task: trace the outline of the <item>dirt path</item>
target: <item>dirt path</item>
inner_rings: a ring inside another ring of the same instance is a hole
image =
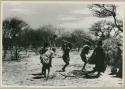
[[[66,72],[62,73],[56,72],[56,71],[61,69],[64,63],[63,62],[61,57],[60,57],[62,53],[60,52],[62,51],[58,51],[57,57],[53,59],[51,71],[49,79],[47,81],[45,78],[35,79],[36,75],[31,75],[33,74],[37,74],[41,72],[41,66],[39,58],[39,55],[35,56],[37,55],[31,54],[29,58],[25,58],[23,59],[19,62],[8,61],[3,62],[3,70],[2,75],[3,73],[3,77],[2,81],[3,85],[7,85],[18,86],[16,85],[25,86],[71,86],[88,87],[101,87],[105,86],[116,87],[121,87],[123,86],[122,79],[114,77],[110,75],[108,75],[109,73],[109,69],[107,69],[105,73],[100,76],[99,78],[89,79],[82,77],[79,76],[75,77],[66,77],[62,75],[67,75],[72,76],[74,72],[75,73],[80,73],[80,71],[79,71],[82,67],[83,64],[81,60],[80,59],[79,54],[75,52],[73,52],[69,55],[71,55],[71,59],[70,64],[67,69]],[[93,66],[91,65],[87,65],[87,69],[90,70],[91,70]]]

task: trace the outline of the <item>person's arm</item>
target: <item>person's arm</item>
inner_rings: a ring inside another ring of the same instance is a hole
[[[53,58],[55,57],[55,52],[51,51],[50,57]]]
[[[96,54],[96,52],[97,48],[95,48],[91,56],[92,59]]]
[[[97,54],[96,53],[97,48],[95,48],[93,52],[93,55]]]
[[[82,59],[83,62],[87,62],[87,59],[85,54],[83,54],[81,59]]]
[[[40,54],[42,54],[42,48],[40,48],[39,53]]]

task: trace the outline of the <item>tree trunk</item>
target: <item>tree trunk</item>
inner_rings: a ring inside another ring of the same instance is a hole
[[[123,28],[122,30],[119,25],[117,23],[116,16],[113,16],[113,17],[115,24],[119,31],[123,32]]]

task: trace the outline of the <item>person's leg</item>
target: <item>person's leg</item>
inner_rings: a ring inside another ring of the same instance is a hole
[[[65,62],[65,64],[62,69],[62,71],[65,71],[65,69],[69,64],[69,62]]]
[[[87,62],[85,62],[83,66],[82,71],[85,70],[85,69]]]
[[[42,66],[42,75],[44,75],[44,66]]]
[[[99,70],[96,76],[97,77],[99,77],[101,73]]]
[[[113,75],[117,73],[117,68],[114,67],[116,66],[112,66],[111,68],[111,72],[110,75]]]
[[[66,67],[69,65],[69,61],[70,59],[68,55],[63,55],[63,60],[65,63],[65,64],[62,69],[62,71],[65,71]]]
[[[44,71],[44,77],[46,77],[46,70],[47,70],[45,66]]]
[[[42,70],[42,76],[43,74],[45,78],[46,76],[46,69],[45,65],[43,65]]]
[[[50,67],[52,67],[52,58],[50,58],[49,65],[50,63]]]
[[[50,67],[46,68],[48,69],[47,79],[49,77],[50,69]]]

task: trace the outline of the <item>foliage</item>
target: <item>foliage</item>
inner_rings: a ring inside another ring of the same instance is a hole
[[[93,16],[94,15],[101,18],[109,17],[109,16],[113,17],[115,26],[117,27],[119,31],[123,32],[123,27],[120,23],[119,25],[119,21],[117,17],[116,16],[116,6],[112,4],[94,4],[89,6],[90,10],[93,12]],[[122,23],[123,23],[123,22],[122,21]]]
[[[11,45],[12,48],[14,45],[17,45],[12,43],[15,43],[16,37],[19,35],[20,31],[24,29],[24,27],[25,29],[27,25],[24,21],[17,18],[7,18],[9,19],[5,19],[3,22],[3,43],[4,47],[2,48],[9,49],[7,48]]]
[[[90,29],[93,34],[97,37],[99,37],[102,41],[103,39],[103,46],[107,55],[108,55],[108,61],[107,63],[112,66],[114,67],[112,68],[116,68],[115,64],[116,65],[121,65],[122,62],[121,59],[123,57],[119,57],[121,56],[120,52],[119,54],[118,45],[121,44],[121,49],[122,51],[123,35],[123,21],[122,21],[117,18],[116,9],[117,7],[115,5],[109,4],[94,4],[89,6],[90,9],[93,13],[93,15],[98,17],[101,18],[110,17],[108,16],[113,17],[114,23],[106,21],[98,21],[97,23],[93,24],[93,25]],[[101,35],[98,34],[101,33]],[[121,62],[117,62],[120,61],[121,61]]]
[[[105,40],[106,39],[111,37],[111,34],[113,29],[115,32],[115,25],[111,22],[105,21],[107,20],[101,20],[103,21],[99,21],[95,23],[94,23],[90,29],[91,33],[95,35],[97,39]],[[117,34],[115,33],[116,34],[112,34],[113,35]]]

